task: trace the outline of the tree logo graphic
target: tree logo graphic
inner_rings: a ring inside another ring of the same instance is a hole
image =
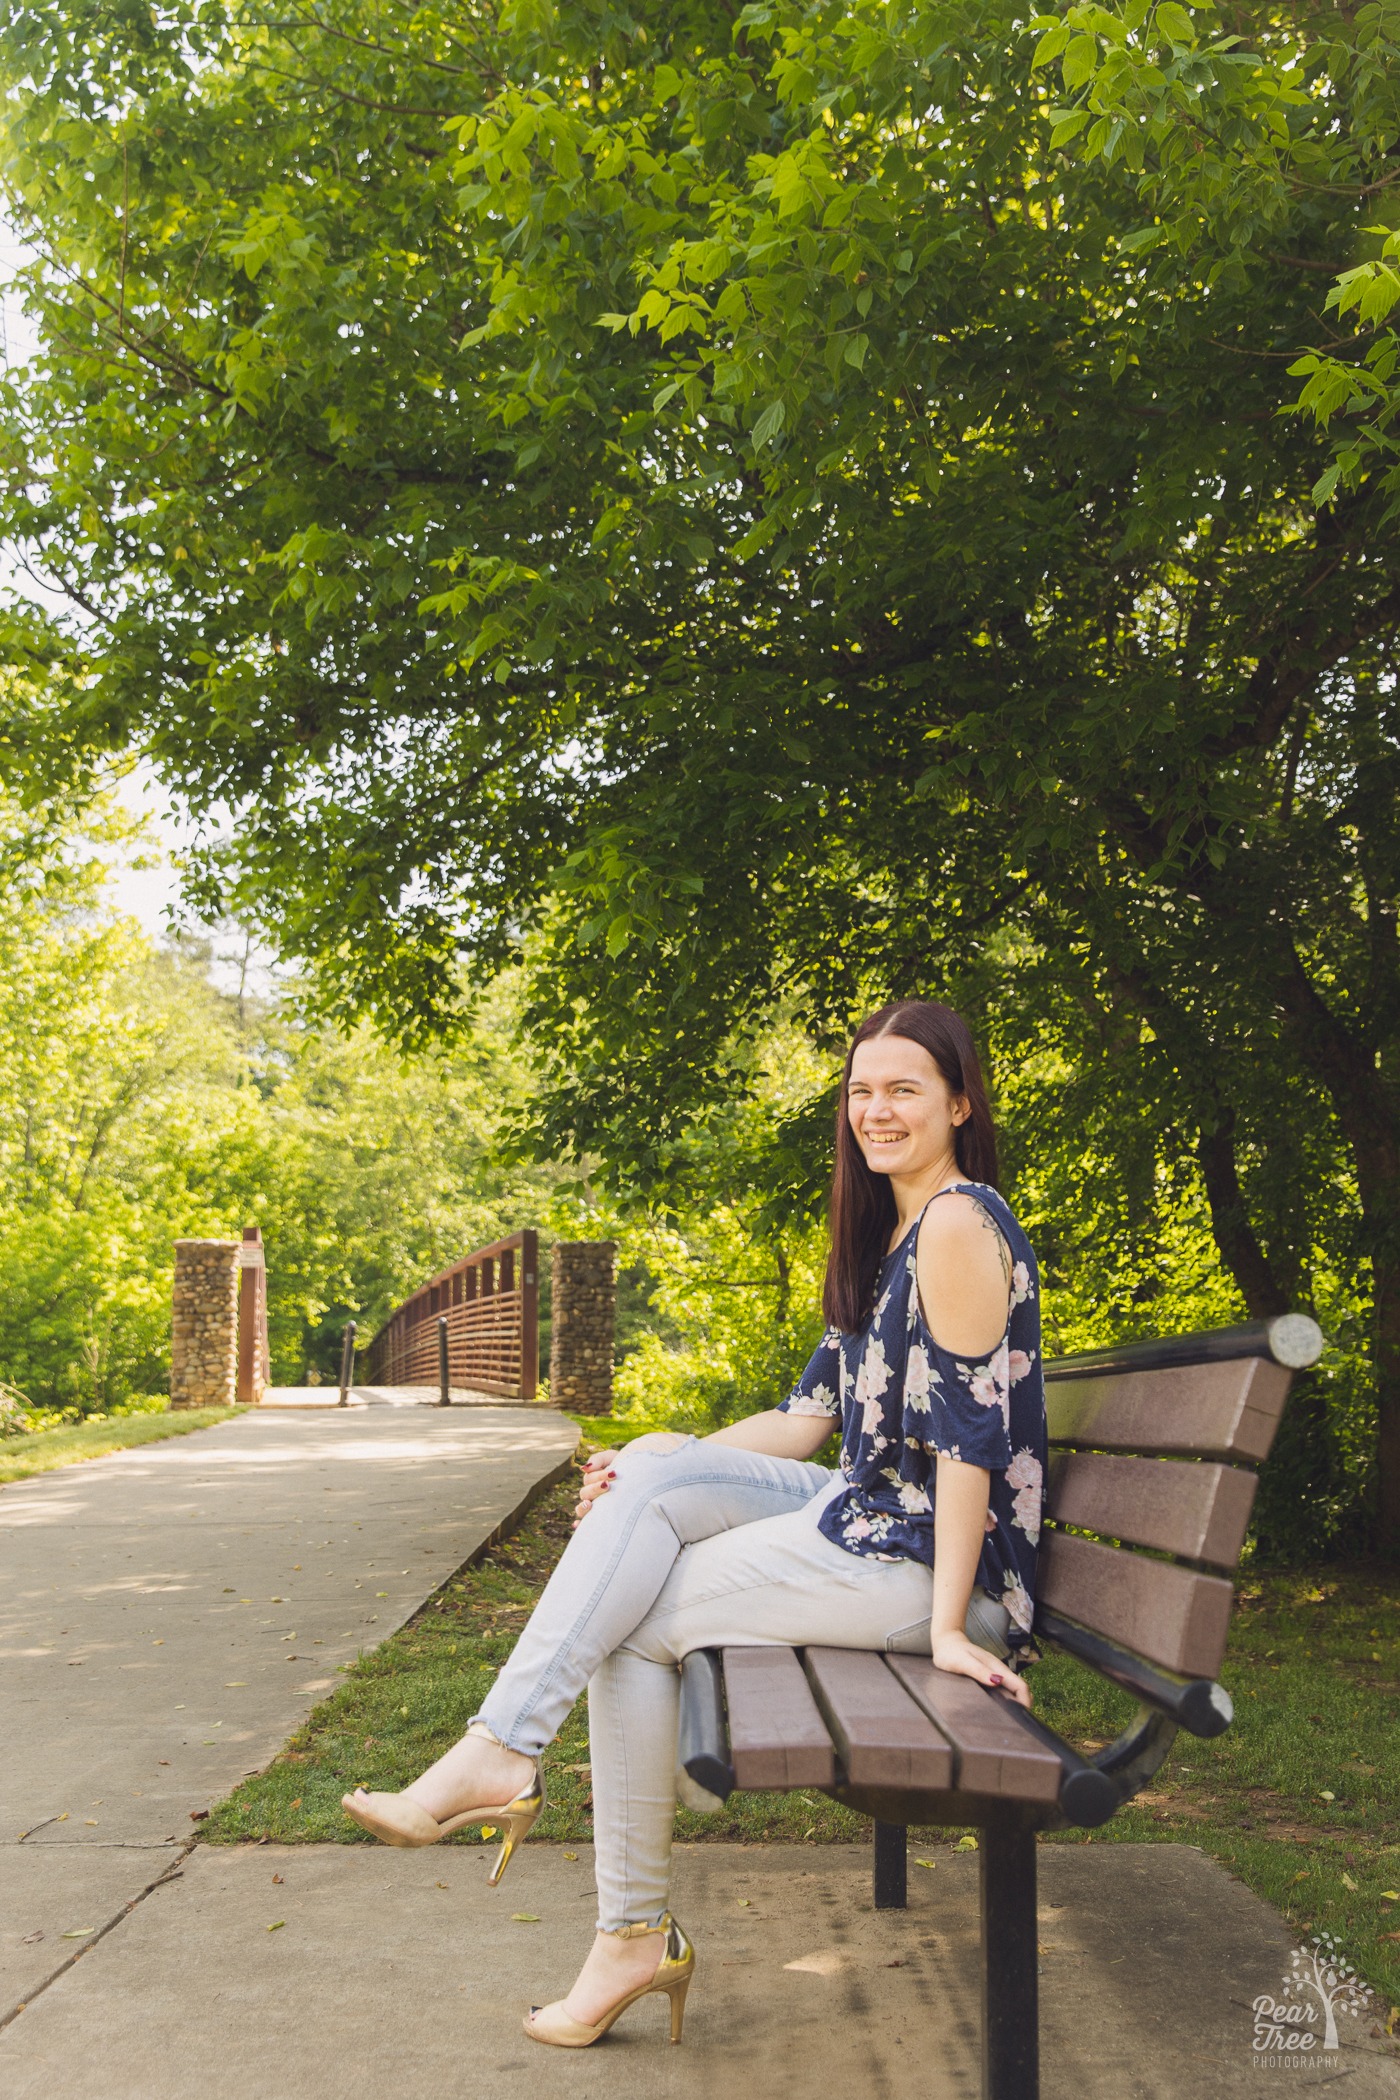
[[[1335,1934],[1324,1931],[1314,1935],[1307,1946],[1293,1950],[1281,2000],[1263,1993],[1253,2001],[1254,2026],[1253,2053],[1276,2064],[1316,2062],[1339,2051],[1337,2012],[1361,2013],[1373,1994],[1359,1981]]]

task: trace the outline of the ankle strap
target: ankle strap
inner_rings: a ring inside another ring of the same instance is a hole
[[[673,1922],[668,1911],[657,1924],[631,1923],[618,1928],[597,1928],[608,1936],[630,1938],[660,1933],[669,1933]]]

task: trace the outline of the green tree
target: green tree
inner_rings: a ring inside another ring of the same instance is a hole
[[[233,1045],[209,1031],[211,1001],[205,989],[105,903],[110,858],[130,842],[130,827],[111,804],[58,801],[26,810],[0,797],[0,1272],[0,1376],[41,1405],[97,1409],[163,1385],[167,1371],[172,1238],[180,1231],[192,1154],[202,1149],[208,1095],[228,1090]]]
[[[417,1041],[450,1025],[460,988],[534,940],[532,1026],[555,1060],[536,1128],[599,1155],[621,1179],[656,1179],[742,1039],[791,998],[821,1044],[867,999],[945,984],[984,1004],[1011,1070],[1041,1046],[1068,1046],[1106,1115],[1115,1099],[1149,1116],[1160,1171],[1189,1174],[1243,1304],[1271,1312],[1350,1264],[1365,1276],[1380,1418],[1380,1519],[1400,1537],[1400,1112],[1397,1108],[1396,582],[1383,211],[1397,140],[1396,10],[1072,9],[1059,27],[957,5],[676,7],[644,26],[602,8],[384,15],[350,0],[246,30],[215,6],[114,15],[21,8],[10,24],[7,184],[41,258],[28,277],[44,350],[6,412],[8,529],[91,614],[70,720],[86,738],[138,739],[196,806],[237,808],[236,846],[206,878],[313,964],[327,1008]],[[791,1118],[773,1172],[796,1200],[814,1181],[813,1117]],[[27,617],[15,646],[58,649]],[[1132,1131],[1106,1125],[1104,1142],[1132,1160]]]
[[[559,1176],[501,1161],[500,1130],[528,1093],[529,1069],[511,1049],[511,986],[501,984],[455,1048],[406,1063],[364,1028],[345,1040],[297,1017],[294,995],[268,1005],[218,993],[205,980],[209,944],[194,939],[160,950],[110,904],[111,863],[132,845],[132,829],[111,801],[76,797],[26,808],[0,797],[0,1372],[35,1405],[93,1411],[162,1389],[168,1381],[170,1298],[176,1237],[237,1236],[244,1223],[260,1223],[268,1249],[273,1378],[297,1383],[310,1365],[333,1372],[345,1319],[370,1327],[432,1271],[476,1245],[546,1218]]]

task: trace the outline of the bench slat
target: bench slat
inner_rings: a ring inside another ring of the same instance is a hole
[[[1253,1473],[1211,1462],[1199,1463],[1079,1452],[1057,1454],[1050,1463],[1047,1513],[1057,1521],[1230,1569],[1237,1565],[1258,1483]]]
[[[724,1648],[723,1661],[729,1723],[730,1757],[736,1787],[744,1790],[831,1786],[837,1773],[831,1740],[795,1652],[787,1647]]]
[[[1229,1581],[1110,1547],[1063,1532],[1052,1532],[1042,1540],[1037,1578],[1037,1600],[1183,1677],[1214,1678],[1224,1653],[1233,1593]]]
[[[1209,1364],[1050,1381],[1046,1388],[1050,1441],[1105,1449],[1259,1461],[1268,1454],[1293,1374],[1289,1369],[1257,1357]]]
[[[805,1652],[806,1671],[852,1785],[943,1790],[952,1785],[954,1762],[949,1742],[874,1651],[809,1647]]]
[[[928,1657],[893,1655],[886,1658],[888,1667],[953,1745],[957,1758],[957,1781],[960,1791],[1021,1800],[1052,1802],[1058,1800],[1062,1775],[1061,1760],[1016,1723],[1000,1696],[965,1678],[936,1669]]]

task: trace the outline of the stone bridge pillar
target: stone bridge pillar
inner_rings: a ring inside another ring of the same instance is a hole
[[[235,1402],[238,1364],[239,1243],[235,1241],[182,1239],[175,1242],[172,1330],[171,1407],[231,1406]]]
[[[550,1382],[550,1404],[572,1413],[607,1414],[612,1408],[615,1311],[615,1241],[559,1242],[553,1247]]]

